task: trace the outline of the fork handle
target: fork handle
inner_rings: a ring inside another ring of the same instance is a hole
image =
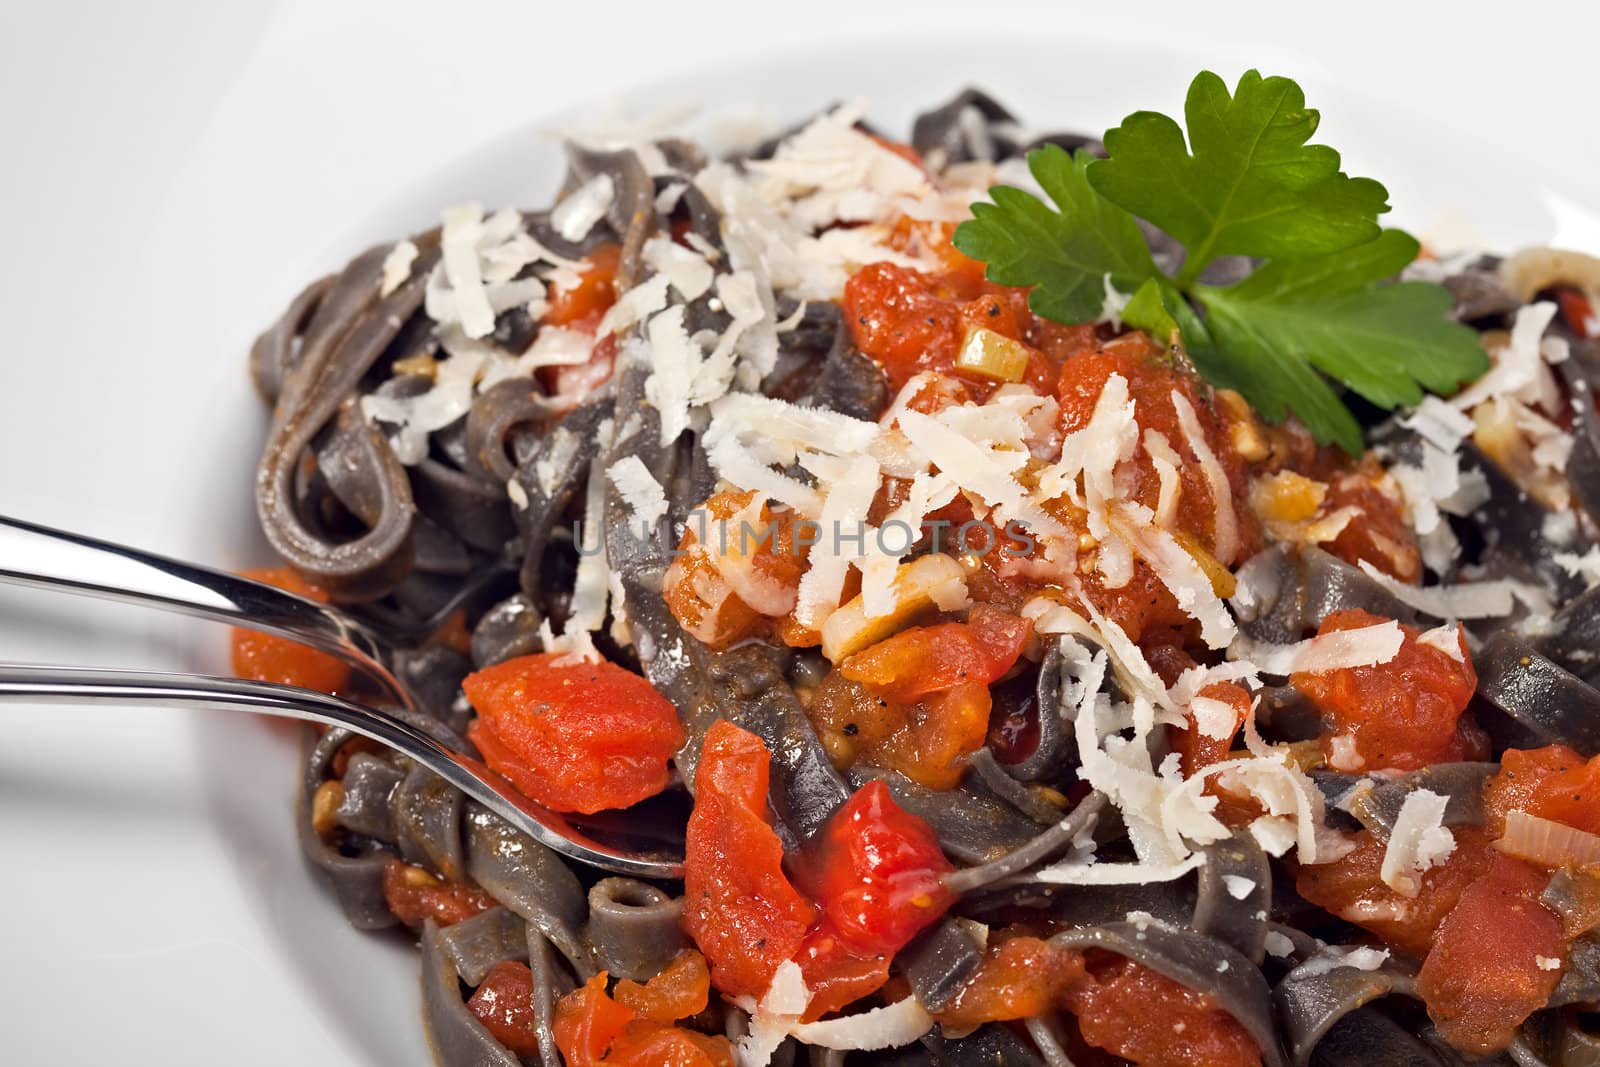
[[[410,709],[417,705],[405,686],[394,675],[383,657],[384,643],[366,626],[329,606],[245,577],[0,515],[0,582],[157,608],[289,638],[340,658],[381,684],[391,699]]]

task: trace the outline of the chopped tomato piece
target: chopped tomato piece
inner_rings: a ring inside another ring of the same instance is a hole
[[[494,899],[481,889],[464,883],[442,881],[422,868],[407,864],[398,859],[392,859],[384,866],[382,882],[385,901],[390,910],[406,925],[414,928],[421,927],[426,919],[433,919],[439,926],[450,926],[496,906]]]
[[[876,694],[891,700],[906,702],[972,682],[988,684],[1000,679],[1016,662],[1031,631],[1031,622],[979,603],[972,610],[967,621],[909,628],[845,659],[839,670],[847,678],[865,685]]]
[[[683,743],[684,733],[673,705],[640,676],[609,662],[584,662],[554,653],[515,658],[469,675],[461,686],[478,715],[467,731],[489,765],[527,795],[555,810],[585,812],[624,808],[661,791],[669,782],[668,761]]]
[[[1562,744],[1529,750],[1509,749],[1502,754],[1500,770],[1488,782],[1485,789],[1486,825],[1497,837],[1503,833],[1506,813],[1516,811],[1562,823],[1586,832],[1600,834],[1600,756],[1587,761],[1576,751]]]
[[[548,298],[549,307],[544,316],[544,322],[558,326],[567,326],[581,319],[602,313],[613,305],[617,299],[616,278],[620,263],[620,245],[604,243],[592,251],[584,261],[574,284],[569,286],[552,286]]]
[[[686,830],[684,929],[707,959],[713,984],[728,995],[762,996],[780,964],[794,957],[816,918],[818,909],[791,884],[782,869],[783,847],[767,816],[770,757],[760,738],[721,719],[708,730],[696,775],[696,797]]]
[[[1089,425],[1107,382],[1114,373],[1126,381],[1142,436],[1159,433],[1179,459],[1179,489],[1172,529],[1188,534],[1194,545],[1226,566],[1249,557],[1261,543],[1259,523],[1249,504],[1245,462],[1233,445],[1233,414],[1212,402],[1212,394],[1191,369],[1179,364],[1145,333],[1130,333],[1105,343],[1096,350],[1065,361],[1057,387],[1061,431],[1068,435]],[[1161,500],[1161,478],[1147,447],[1129,465],[1129,485],[1117,495],[1156,510]],[[1194,415],[1194,424],[1221,472],[1227,509],[1215,496],[1212,479],[1217,474],[1202,458],[1184,425],[1175,396],[1181,397]],[[1227,510],[1235,516],[1231,539],[1227,527],[1218,525],[1218,516]]]
[[[689,522],[665,577],[663,591],[670,611],[689,634],[709,647],[721,649],[771,628],[772,620],[785,618],[793,610],[806,555],[797,547],[794,514],[790,511],[773,512],[763,501],[757,508],[755,492],[724,491],[704,501]]]
[[[735,1062],[732,1044],[725,1036],[708,1035],[677,1027],[642,1027],[635,1024],[629,1026],[613,1044],[604,1061],[605,1067],[734,1067]]]
[[[1087,959],[1087,979],[1069,986],[1062,1000],[1076,1018],[1083,1037],[1090,1044],[1144,1067],[1244,1067],[1261,1063],[1260,1050],[1240,1023],[1209,997],[1124,957],[1091,951]]]
[[[994,383],[956,369],[956,358],[970,328],[984,328],[1027,345],[1035,320],[1026,303],[1026,290],[989,284],[969,270],[959,269],[937,277],[882,261],[863,268],[847,281],[842,302],[858,349],[885,369],[891,390],[897,391],[921,371],[960,375],[985,396],[994,389]],[[1056,368],[1042,352],[1030,345],[1023,380],[1046,392],[1053,383]]]
[[[931,695],[911,704],[880,698],[859,683],[851,681],[838,670],[824,678],[807,713],[836,765],[847,766],[859,761],[896,770],[929,788],[948,789],[957,785],[966,771],[966,758],[985,743],[993,698],[988,683],[970,681]]]
[[[235,627],[231,633],[232,671],[238,677],[301,687],[337,695],[349,684],[350,668],[341,660],[289,639]],[[329,601],[327,594],[310,583],[292,568],[281,568],[247,571],[243,576],[322,603]]]
[[[1356,849],[1330,863],[1301,866],[1295,888],[1307,900],[1379,936],[1389,945],[1419,958],[1427,955],[1439,926],[1467,889],[1482,873],[1494,854],[1488,835],[1473,827],[1454,827],[1456,847],[1445,862],[1422,873],[1420,890],[1415,898],[1400,895],[1381,880],[1381,868],[1387,845],[1366,829],[1355,835]]]
[[[707,1035],[636,1016],[633,1010],[606,995],[607,974],[602,972],[580,988],[560,999],[556,1005],[553,1029],[558,1049],[568,1067],[734,1067],[732,1045],[725,1037]]]
[[[557,1046],[568,1067],[594,1067],[602,1062],[611,1046],[633,1018],[633,1012],[612,1000],[607,994],[607,973],[602,971],[582,986],[559,1000],[555,1007],[553,1030]]]
[[[803,1017],[808,1022],[839,1010],[881,989],[889,979],[890,958],[885,955],[864,955],[839,936],[831,922],[825,919],[808,936],[796,958],[811,997]]]
[[[669,1024],[703,1011],[708,1003],[710,983],[708,967],[704,956],[695,950],[685,949],[658,973],[642,984],[627,980],[620,981],[613,993],[614,999],[631,1010],[642,1019]]]
[[[1556,295],[1560,309],[1567,324],[1579,337],[1585,339],[1596,336],[1600,328],[1600,316],[1588,298],[1581,290],[1568,286],[1557,288]]]
[[[467,1006],[497,1041],[518,1055],[536,1056],[541,1052],[537,1038],[538,1015],[533,1002],[533,978],[530,968],[524,963],[508,960],[496,964],[489,972],[468,1001]]]
[[[1225,737],[1216,737],[1200,729],[1196,716],[1191,712],[1187,725],[1177,736],[1176,750],[1180,753],[1182,771],[1186,777],[1193,775],[1203,768],[1226,759],[1232,747],[1234,736],[1247,718],[1251,707],[1250,692],[1237,682],[1217,682],[1200,689],[1199,697],[1229,705],[1235,714],[1232,730]]]
[[[807,846],[796,864],[800,883],[822,909],[822,920],[810,935],[797,958],[813,998],[806,1013],[811,1019],[842,1008],[879,988],[888,978],[889,961],[911,938],[939,918],[954,898],[943,886],[941,876],[952,869],[928,824],[898,807],[882,782],[872,781],[852,795]]]
[[[1439,928],[1433,946],[1417,975],[1417,988],[1441,1034],[1456,1048],[1483,1055],[1508,1048],[1520,1024],[1533,1012],[1544,1007],[1559,981],[1566,948],[1561,920],[1538,902],[1549,876],[1528,864],[1493,852],[1485,875],[1469,886]]]
[[[883,782],[874,780],[855,792],[808,845],[799,862],[804,884],[843,941],[866,955],[893,955],[921,930],[936,921],[953,899],[942,883],[942,876],[953,869],[928,823],[898,807]]]
[[[1353,471],[1332,479],[1323,508],[1330,514],[1346,507],[1360,508],[1359,516],[1352,518],[1325,548],[1334,556],[1355,566],[1364,561],[1388,575],[1408,583],[1420,581],[1422,574],[1421,555],[1414,535],[1404,513],[1403,498],[1377,461],[1369,456]]]
[[[1068,988],[1086,979],[1082,953],[1059,949],[1037,938],[1017,935],[990,945],[978,970],[948,1008],[935,1016],[945,1030],[966,1030],[987,1022],[1023,1019],[1042,1014],[1052,1009]]]
[[[1322,738],[1323,752],[1333,767],[1344,771],[1416,770],[1434,763],[1462,760],[1469,746],[1458,723],[1476,688],[1476,676],[1463,637],[1458,637],[1460,656],[1420,642],[1418,630],[1403,625],[1404,643],[1394,659],[1374,666],[1294,674],[1291,682],[1320,708],[1330,722]],[[1359,609],[1330,614],[1319,628],[1318,635],[1373,626],[1390,621]]]

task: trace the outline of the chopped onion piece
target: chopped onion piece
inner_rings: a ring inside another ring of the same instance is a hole
[[[1029,360],[1029,349],[1021,343],[996,332],[982,327],[969,327],[955,362],[956,368],[996,381],[1020,382],[1025,375]]]
[[[1570,866],[1576,867],[1600,862],[1600,835],[1585,832],[1558,822],[1518,811],[1507,813],[1504,835],[1494,843],[1495,847],[1511,856],[1551,868]]]

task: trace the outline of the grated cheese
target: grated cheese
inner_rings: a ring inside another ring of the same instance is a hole
[[[1417,789],[1407,794],[1394,823],[1380,869],[1380,877],[1391,889],[1406,897],[1416,897],[1421,887],[1421,875],[1449,857],[1456,847],[1454,836],[1442,823],[1449,797],[1424,789]]]
[[[1276,676],[1286,676],[1298,672],[1316,673],[1372,666],[1388,662],[1399,653],[1404,637],[1400,624],[1394,619],[1370,626],[1327,633],[1290,645],[1278,645],[1256,640],[1241,634],[1228,646],[1229,659],[1246,661],[1254,665],[1260,672]]]
[[[615,199],[614,181],[609,174],[600,173],[589,179],[559,202],[550,214],[551,225],[561,237],[570,242],[581,242],[610,209]]]
[[[1237,900],[1247,899],[1256,887],[1256,882],[1251,879],[1237,875],[1223,875],[1222,880],[1229,895]]]
[[[459,323],[466,337],[475,339],[486,336],[493,330],[494,315],[484,288],[477,246],[484,233],[481,205],[473,202],[448,208],[442,213],[441,256],[444,277],[448,282],[454,305],[454,321]]]
[[[663,488],[638,455],[629,455],[614,463],[607,471],[608,478],[631,509],[631,522],[637,536],[642,542],[668,513],[669,505]]]
[[[1225,472],[1206,438],[1193,407],[1183,394],[1176,389],[1171,392],[1171,399],[1180,425],[1190,449],[1196,457],[1209,487],[1214,518],[1214,555],[1224,565],[1232,563],[1237,555],[1239,545],[1238,526],[1231,485]]]
[[[379,297],[386,297],[395,291],[409,278],[412,267],[419,255],[419,250],[413,242],[408,239],[397,242],[386,256],[383,263],[379,289]]]

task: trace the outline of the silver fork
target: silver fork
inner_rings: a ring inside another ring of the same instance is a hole
[[[612,872],[662,878],[682,877],[681,838],[670,848],[671,828],[653,826],[645,813],[617,813],[591,817],[565,816],[530,800],[473,757],[453,750],[397,714],[299,687],[200,675],[0,664],[0,701],[122,705],[148,703],[284,716],[348,729],[379,742],[417,761],[544,845],[571,858]],[[338,657],[374,680],[401,707],[415,711],[418,702],[393,667],[395,653],[421,640],[399,643],[369,624],[331,607],[247,578],[120,545],[0,516],[0,582],[79,594],[168,610],[290,638]]]

